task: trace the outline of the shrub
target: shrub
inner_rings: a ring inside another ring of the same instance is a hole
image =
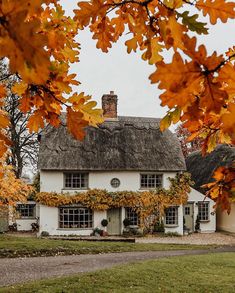
[[[123,225],[126,227],[130,226],[130,224],[131,224],[129,219],[127,218],[126,217],[123,221]]]
[[[41,237],[48,237],[49,236],[49,232],[45,231],[42,231],[41,233]]]
[[[157,221],[155,225],[154,226],[154,232],[163,232],[164,234],[165,230],[165,229],[163,221],[159,221],[161,220]]]
[[[107,219],[103,219],[101,222],[101,224],[104,228],[105,227],[108,225],[108,220]]]

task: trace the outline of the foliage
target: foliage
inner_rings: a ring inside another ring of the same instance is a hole
[[[38,1],[20,0],[1,0],[0,5],[1,35],[0,58],[8,57],[10,72],[19,76],[20,82],[14,86],[13,91],[21,97],[19,109],[24,113],[32,112],[27,125],[31,131],[37,131],[47,123],[56,127],[61,123],[60,118],[62,106],[66,107],[68,130],[74,137],[80,139],[84,137],[84,128],[88,125],[95,126],[103,121],[101,110],[95,109],[96,103],[88,96],[83,93],[72,93],[72,86],[79,85],[75,74],[70,72],[70,64],[79,61],[80,46],[76,40],[78,32],[88,26],[100,49],[105,52],[125,33],[130,38],[125,42],[128,53],[138,50],[142,51],[142,58],[157,69],[149,76],[151,83],[157,84],[163,92],[160,96],[162,106],[166,106],[170,109],[161,122],[161,130],[165,129],[172,123],[182,121],[184,126],[191,133],[190,139],[197,137],[202,138],[202,150],[204,154],[213,150],[217,143],[235,143],[234,127],[235,123],[235,105],[234,101],[235,93],[235,68],[234,64],[235,48],[231,47],[224,55],[219,55],[215,52],[209,56],[204,45],[197,46],[197,41],[194,35],[203,34],[208,34],[207,17],[213,26],[219,21],[224,23],[235,18],[235,2],[222,0],[197,0],[191,1],[173,0],[92,0],[79,2],[73,17],[66,16],[58,0],[42,0]],[[0,109],[0,158],[4,155],[10,145],[5,130],[9,125],[9,120],[5,112]],[[173,53],[172,62],[166,63],[163,58],[163,52],[170,49]],[[4,83],[0,86],[0,107],[3,107],[6,90]],[[227,193],[214,193],[219,189],[213,188],[213,196],[228,200]],[[193,7],[199,13],[191,14],[189,7]],[[199,14],[205,20],[199,21]]]
[[[28,167],[32,170],[36,169],[39,144],[37,139],[38,135],[35,133],[30,133],[27,127],[27,124],[31,114],[30,110],[27,114],[21,112],[18,107],[20,103],[20,97],[12,92],[12,89],[17,82],[19,82],[19,77],[15,74],[9,74],[9,70],[6,61],[0,61],[0,80],[3,80],[7,90],[7,96],[5,97],[3,110],[5,110],[7,114],[10,121],[9,125],[6,129],[7,137],[11,140],[11,144],[9,150],[7,158],[7,164],[12,165],[17,178],[21,178],[24,167]]]
[[[190,141],[188,141],[188,139],[190,136],[191,135],[189,131],[180,124],[176,129],[175,133],[178,138],[180,142],[182,151],[185,158],[190,154],[193,152],[201,149],[202,141],[203,140],[197,137]]]
[[[210,188],[207,194],[209,196],[216,201],[216,205],[221,207],[223,210],[227,210],[229,214],[231,207],[230,203],[235,201],[235,162],[230,166],[225,167],[221,166],[215,171],[213,176],[214,182],[203,185],[203,187],[208,188]]]
[[[195,227],[195,231],[199,231],[200,229],[200,220],[199,215],[197,215]]]
[[[130,222],[131,223],[129,219],[127,218],[126,217],[123,221],[124,228],[125,227],[126,227],[130,226]]]
[[[0,171],[2,171],[4,175],[3,176],[0,180],[0,206],[3,205],[14,205],[16,201],[25,202],[27,198],[27,197],[32,191],[32,187],[29,186],[24,182],[20,179],[17,179],[14,172],[13,171],[11,166],[3,166]]]
[[[109,192],[105,190],[94,189],[78,193],[74,195],[43,192],[36,194],[36,201],[47,206],[58,206],[79,203],[93,210],[105,210],[116,207],[132,207],[135,212],[140,216],[140,225],[144,227],[144,219],[153,214],[157,210],[160,216],[164,215],[164,210],[171,205],[179,205],[187,202],[188,195],[187,195],[190,190],[190,184],[191,182],[189,173],[179,174],[174,178],[169,178],[170,182],[170,188],[168,189],[160,188],[156,190],[144,191],[143,192],[135,191],[137,192],[129,191]]]
[[[154,226],[154,230],[152,231],[156,232],[160,232],[164,233],[165,232],[164,221],[163,223],[162,219],[159,219]]]
[[[103,219],[101,222],[101,225],[104,227],[108,226],[108,220],[107,219]]]

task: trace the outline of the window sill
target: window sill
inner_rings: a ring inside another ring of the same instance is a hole
[[[167,228],[175,228],[180,226],[178,225],[169,225],[165,224],[164,227]]]
[[[200,223],[206,223],[210,222],[210,220],[200,220]]]
[[[79,190],[85,191],[90,189],[87,187],[83,188],[64,188],[60,190],[63,191],[71,191],[69,190],[74,191],[78,190],[81,191]]]
[[[72,231],[70,230],[74,231],[83,230],[81,231],[86,230],[92,230],[95,228],[58,228],[55,230],[61,231],[65,231],[67,230]]]
[[[36,217],[26,217],[24,218],[16,218],[16,220],[36,220]]]

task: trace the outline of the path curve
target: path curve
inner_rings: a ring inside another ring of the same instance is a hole
[[[78,273],[89,272],[101,269],[113,267],[114,265],[129,263],[143,260],[156,259],[166,257],[189,255],[196,255],[220,252],[232,251],[235,252],[235,247],[223,247],[218,249],[202,250],[187,250],[165,251],[156,251],[134,252],[114,253],[90,255],[71,255],[67,256],[45,257],[21,258],[12,258],[14,259],[4,258],[0,259],[0,268],[1,273],[0,280],[0,286],[4,286],[24,283],[30,281],[49,278],[66,276]]]

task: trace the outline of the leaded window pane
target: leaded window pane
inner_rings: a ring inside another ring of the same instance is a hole
[[[17,204],[17,205],[16,209],[19,214],[20,218],[34,218],[35,216],[35,209],[36,205],[34,204]]]
[[[88,188],[88,174],[86,173],[66,173],[64,174],[65,178],[65,188],[72,188],[83,189]]]
[[[209,202],[198,202],[198,213],[200,221],[208,221],[209,219]]]
[[[178,208],[177,206],[174,206],[167,208],[165,214],[165,224],[168,225],[178,225]]]
[[[60,219],[59,223],[59,227],[62,228],[92,228],[93,224],[93,217],[92,210],[86,208],[78,207],[61,207],[59,210],[60,215],[59,219]]]
[[[157,188],[162,186],[162,174],[141,174],[141,188]]]
[[[126,209],[126,218],[130,221],[130,225],[135,225],[136,227],[139,223],[139,220],[138,215],[132,208],[128,207]]]

